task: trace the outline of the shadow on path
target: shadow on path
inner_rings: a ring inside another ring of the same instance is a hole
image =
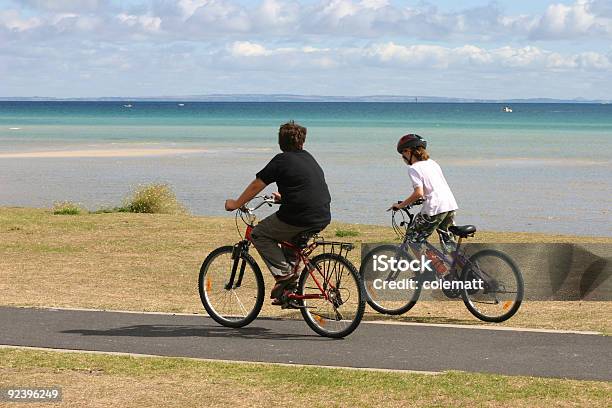
[[[234,328],[180,325],[134,325],[117,328],[99,330],[89,329],[74,329],[61,331],[61,333],[76,334],[80,334],[86,336],[115,336],[138,337],[209,337],[259,339],[288,340],[328,340],[315,334],[309,335],[285,333],[279,333],[263,327],[251,327],[235,329]]]

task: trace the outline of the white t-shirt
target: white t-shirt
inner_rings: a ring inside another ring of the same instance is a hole
[[[425,201],[420,213],[431,216],[458,209],[456,201],[445,178],[439,165],[432,159],[415,162],[409,168],[409,175],[414,188],[421,186],[423,189]]]

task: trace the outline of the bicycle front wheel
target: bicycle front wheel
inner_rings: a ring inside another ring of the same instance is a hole
[[[399,246],[389,244],[376,247],[363,257],[360,269],[360,274],[363,278],[367,302],[373,309],[382,314],[397,315],[405,313],[415,305],[419,297],[421,289],[419,274],[409,269],[389,269],[378,266],[377,261],[384,259],[410,262],[414,259]]]
[[[256,318],[262,308],[264,297],[264,281],[259,267],[253,258],[245,253],[232,257],[234,248],[230,246],[223,246],[210,253],[202,264],[199,276],[199,292],[202,303],[210,317],[223,326],[236,328],[246,326]]]
[[[519,310],[524,294],[524,282],[519,268],[509,256],[500,251],[490,249],[477,252],[469,258],[462,270],[461,279],[464,283],[462,291],[462,298],[468,310],[480,320],[488,322],[502,322],[513,316]]]
[[[311,329],[322,336],[334,338],[342,338],[353,332],[358,326],[363,316],[365,308],[365,299],[362,282],[354,265],[345,258],[337,254],[325,253],[314,257],[311,261],[311,268],[305,267],[300,277],[298,293],[306,297],[301,302],[301,312],[304,319]]]

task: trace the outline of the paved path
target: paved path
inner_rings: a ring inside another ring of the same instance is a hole
[[[0,307],[0,344],[65,349],[90,350],[245,361],[429,371],[459,370],[477,372],[612,381],[612,337],[598,335],[469,329],[465,328],[363,323],[348,339],[335,340],[319,337],[300,320],[259,319],[244,329],[230,329],[219,326],[208,317],[198,316]]]

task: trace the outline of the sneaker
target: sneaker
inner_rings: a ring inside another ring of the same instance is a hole
[[[272,305],[277,306],[281,306],[285,304],[285,303],[282,299],[278,298],[274,298],[271,303]]]
[[[270,298],[273,299],[279,298],[282,294],[285,288],[293,284],[297,281],[298,277],[297,273],[291,273],[286,275],[278,277],[275,277],[276,283],[274,287],[272,288]]]

